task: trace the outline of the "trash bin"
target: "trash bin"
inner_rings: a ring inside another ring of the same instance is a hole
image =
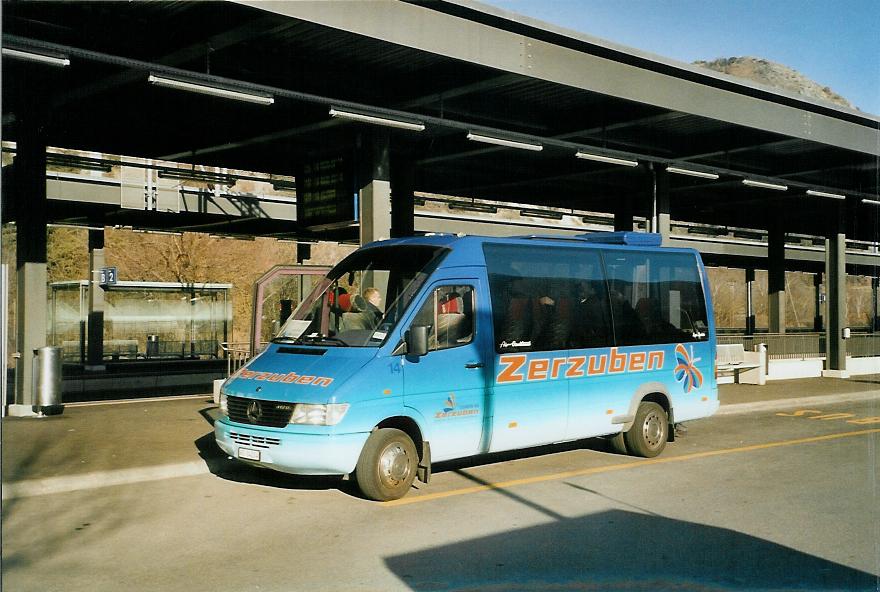
[[[41,416],[61,414],[64,407],[62,403],[62,347],[42,347],[34,350],[34,383],[33,411]]]
[[[159,336],[155,334],[151,334],[147,336],[146,349],[146,358],[148,359],[153,358],[158,356],[159,350]]]

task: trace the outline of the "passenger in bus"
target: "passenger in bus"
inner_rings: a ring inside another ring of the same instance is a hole
[[[507,304],[503,324],[500,328],[499,335],[499,342],[510,344],[522,344],[517,347],[525,347],[526,342],[530,347],[531,307],[529,295],[528,282],[524,278],[515,277],[510,280],[507,292]]]
[[[551,287],[546,295],[541,296],[533,300],[532,310],[533,314],[530,336],[534,350],[550,350],[566,348],[570,325],[571,299],[560,295],[560,291]]]
[[[610,289],[610,301],[616,341],[617,345],[635,345],[649,342],[646,331],[641,320],[629,301],[619,290]]]
[[[440,298],[437,305],[437,327],[432,336],[433,346],[437,349],[445,349],[469,341],[473,325],[470,315],[466,313],[462,296],[456,292],[452,292]]]
[[[564,296],[562,288],[548,281],[531,283],[521,277],[512,282],[504,324],[501,331],[500,342],[510,344],[508,347],[524,348],[533,351],[539,351],[565,348],[570,328],[571,299]]]
[[[576,348],[601,347],[611,345],[605,298],[601,298],[593,282],[583,280],[578,283],[577,288],[578,292],[573,319],[573,326],[571,340],[571,347]]]
[[[380,308],[382,299],[379,290],[373,287],[369,287],[364,290],[363,295],[355,295],[349,299],[340,298],[340,304],[347,303],[347,308],[342,317],[342,328],[347,331],[356,330],[372,330],[377,327],[383,315]]]
[[[381,308],[382,296],[380,291],[374,287],[369,287],[364,290],[363,295],[365,302],[365,307],[363,313],[369,322],[371,327],[375,327],[381,319],[383,315]]]
[[[648,298],[642,298],[636,306],[635,310],[647,334],[660,341],[673,341],[681,339],[681,331],[672,324],[664,319],[662,313],[660,304],[657,300]]]

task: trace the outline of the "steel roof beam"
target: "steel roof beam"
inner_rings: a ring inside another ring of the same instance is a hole
[[[426,7],[389,0],[366,2],[287,2],[275,0],[240,0],[241,4],[467,62],[654,106],[880,156],[880,119],[835,108],[821,106],[768,89],[758,88],[680,63],[681,76],[672,74],[677,64],[668,61],[653,70],[588,53],[591,43],[582,39],[579,50],[447,14]],[[857,116],[863,123],[852,122]]]

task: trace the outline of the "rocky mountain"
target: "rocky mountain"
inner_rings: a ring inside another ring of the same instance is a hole
[[[806,77],[797,71],[787,66],[764,59],[752,57],[732,57],[728,58],[720,58],[710,61],[698,61],[693,64],[719,72],[749,80],[772,87],[784,90],[818,100],[832,103],[853,109],[857,109],[853,104],[827,86],[822,85]]]

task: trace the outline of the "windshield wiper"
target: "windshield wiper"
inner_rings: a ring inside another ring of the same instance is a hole
[[[331,336],[321,336],[317,335],[313,336],[302,336],[296,341],[305,344],[313,344],[317,343],[326,344],[335,344],[348,347],[348,343],[339,338]]]
[[[298,341],[298,339],[290,336],[280,335],[275,337],[270,341],[273,343],[294,343]]]

